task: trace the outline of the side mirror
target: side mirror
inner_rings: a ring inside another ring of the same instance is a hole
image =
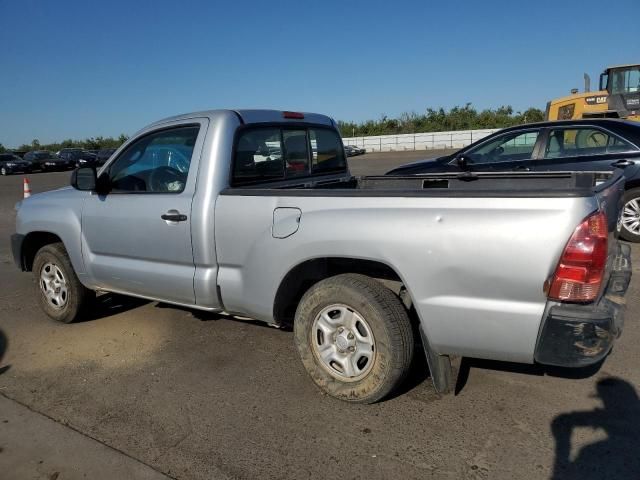
[[[73,171],[71,178],[71,186],[76,189],[82,191],[95,191],[98,182],[97,179],[97,173],[95,167],[82,167]]]
[[[456,163],[460,169],[464,170],[468,170],[470,169],[470,165],[473,163],[469,157],[463,154],[456,157]]]

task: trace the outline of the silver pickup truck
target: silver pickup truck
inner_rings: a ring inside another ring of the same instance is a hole
[[[351,177],[334,120],[319,114],[258,110],[189,113],[159,121],[138,132],[99,169],[82,167],[72,174],[71,187],[32,196],[18,205],[16,233],[11,239],[17,267],[34,273],[38,300],[51,319],[70,323],[89,309],[96,292],[114,292],[199,309],[253,318],[292,329],[302,362],[315,383],[330,395],[347,401],[369,403],[383,398],[399,385],[411,366],[415,345],[423,347],[435,387],[440,393],[452,389],[451,361],[461,356],[575,367],[601,362],[622,330],[624,297],[631,277],[629,248],[616,241],[624,180],[621,174],[588,172],[437,174],[407,177]]]

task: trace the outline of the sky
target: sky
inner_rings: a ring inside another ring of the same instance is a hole
[[[472,103],[477,109],[511,105],[518,111],[534,106],[543,110],[548,100],[583,86],[582,73],[588,71],[595,86],[600,72],[608,65],[640,62],[640,46],[635,19],[640,18],[640,0],[619,0],[614,3],[590,0],[400,1],[387,2],[350,0],[278,1],[56,0],[0,0],[0,143],[11,148],[37,139],[42,143],[62,140],[133,133],[148,123],[175,114],[214,108],[270,108],[324,113],[340,120],[362,121],[414,111]]]

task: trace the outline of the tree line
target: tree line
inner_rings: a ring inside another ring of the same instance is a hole
[[[369,120],[359,123],[353,122],[337,121],[342,137],[402,134],[463,130],[504,128],[525,123],[543,121],[545,116],[542,110],[535,108],[530,108],[523,112],[515,112],[511,106],[504,106],[494,109],[486,109],[479,111],[470,104],[463,106],[457,106],[447,110],[443,108],[436,109],[428,108],[425,113],[421,114],[414,112],[404,113],[398,118],[390,118],[383,114],[379,120]]]
[[[0,153],[11,150],[18,151],[45,150],[56,152],[64,148],[80,148],[86,150],[95,150],[113,148],[117,148],[127,140],[129,136],[121,134],[117,137],[104,137],[102,136],[92,137],[82,140],[67,139],[60,142],[56,142],[47,144],[41,144],[39,140],[35,139],[29,144],[22,144],[16,148],[10,149],[4,146],[0,142]]]
[[[404,113],[397,118],[393,118],[383,115],[377,120],[368,120],[360,123],[343,121],[337,121],[340,132],[343,137],[417,133],[476,129],[503,128],[524,123],[543,121],[545,116],[542,110],[535,108],[530,108],[523,112],[515,112],[511,106],[502,106],[495,109],[486,109],[479,111],[470,104],[463,106],[456,106],[448,110],[443,108],[435,109],[429,108],[422,114],[414,112]],[[107,148],[117,148],[128,139],[128,135],[122,134],[117,137],[93,137],[82,140],[76,140],[68,139],[61,142],[46,144],[41,144],[36,138],[29,144],[24,144],[12,150],[20,151],[39,150],[57,151],[63,148],[81,148],[87,150]],[[9,149],[0,144],[0,152],[8,151]]]

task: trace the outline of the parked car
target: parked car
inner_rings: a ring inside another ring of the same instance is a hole
[[[264,110],[218,110],[171,117],[148,126],[133,136],[103,168],[79,168],[72,174],[71,187],[34,195],[17,204],[16,231],[10,242],[17,267],[35,275],[37,300],[51,319],[71,323],[89,307],[96,290],[116,292],[192,308],[244,316],[281,326],[293,326],[294,340],[303,364],[313,381],[328,394],[346,401],[368,403],[382,399],[401,383],[411,367],[415,341],[421,339],[437,392],[446,392],[452,389],[451,355],[572,367],[594,364],[606,357],[623,326],[624,298],[631,276],[630,248],[615,237],[624,185],[622,172],[473,174],[473,181],[454,173],[401,178],[391,176],[352,178],[334,121],[325,115]]]
[[[347,156],[348,157],[357,155],[356,151],[350,146],[346,145],[344,147],[345,153]]]
[[[62,148],[58,153],[58,157],[64,164],[66,169],[72,169],[78,167],[80,159],[88,159],[90,160],[94,158],[91,154],[87,153],[83,149],[79,148]]]
[[[607,171],[617,168],[623,169],[626,180],[621,236],[628,241],[640,242],[640,123],[613,119],[590,119],[547,122],[522,125],[501,130],[449,155],[407,164],[391,170],[387,175],[411,175],[436,172],[525,171]]]
[[[366,149],[365,148],[361,148],[353,145],[348,145],[347,147],[351,149],[354,153],[354,155],[360,155],[366,153]]]
[[[78,168],[84,166],[98,166],[97,161],[97,155],[91,151],[87,151],[83,150],[77,157],[75,163],[75,167]]]
[[[24,154],[24,159],[30,162],[33,170],[39,170],[43,171],[50,170],[55,170],[58,165],[58,158],[50,152],[46,150],[32,150]]]
[[[24,160],[18,156],[12,153],[0,153],[0,174],[4,176],[15,173],[28,173],[32,171],[32,164],[29,162]]]
[[[102,149],[97,152],[95,162],[96,160],[96,165],[100,166],[104,164],[116,150],[117,149]]]
[[[25,153],[24,159],[30,162],[33,170],[48,171],[54,171],[67,170],[70,166],[69,162],[57,157],[50,152],[45,150],[36,150]]]

